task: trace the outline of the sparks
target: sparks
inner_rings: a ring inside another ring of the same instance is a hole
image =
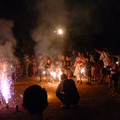
[[[7,78],[7,73],[6,75],[7,67],[7,66],[4,62],[2,66],[1,77],[1,91],[4,98],[7,104],[10,97],[11,97],[10,94],[10,89],[9,80]]]
[[[11,69],[11,65],[10,67],[8,62],[1,62],[0,65],[1,63],[0,70],[0,87],[1,93],[3,97],[5,100],[6,104],[10,103],[9,102],[10,97],[11,99],[11,94],[10,89],[12,81],[11,80],[11,72],[12,74]]]
[[[56,77],[56,72],[51,71],[53,72],[49,73],[52,75],[55,80]]]
[[[59,81],[61,80],[61,76],[62,74],[61,69],[57,69],[55,73],[53,70],[50,74],[51,74],[51,77],[52,75],[54,79],[57,79],[58,77]]]
[[[58,74],[59,80],[60,82],[61,78],[62,72],[60,70]]]

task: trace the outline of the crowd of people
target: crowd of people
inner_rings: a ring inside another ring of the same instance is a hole
[[[32,77],[39,76],[39,79],[40,78],[38,82],[44,81],[44,79],[42,78],[46,77],[46,81],[49,82],[51,82],[53,78],[53,76],[51,73],[51,72],[55,72],[56,76],[54,79],[58,80],[60,79],[59,75],[58,77],[60,70],[61,72],[60,76],[62,73],[66,74],[68,79],[69,79],[72,77],[76,77],[76,82],[82,84],[82,79],[84,75],[87,79],[87,80],[86,84],[91,85],[91,81],[98,81],[98,84],[102,84],[103,82],[107,82],[109,88],[114,88],[113,92],[117,93],[118,90],[119,74],[120,73],[119,66],[117,63],[118,62],[118,58],[111,56],[108,52],[104,51],[101,49],[94,49],[94,53],[91,54],[90,51],[86,50],[85,52],[81,52],[79,51],[77,52],[74,50],[71,51],[71,54],[67,55],[61,55],[61,57],[59,59],[57,58],[53,60],[52,58],[47,58],[46,60],[44,59],[42,54],[38,54],[37,56],[33,55],[30,58],[28,55],[24,54],[24,56],[22,60],[20,60],[21,62],[16,61],[16,73],[15,71],[13,77],[17,82],[17,78],[19,81],[19,77],[17,76],[30,76]],[[104,79],[105,77],[106,79],[106,80]]]

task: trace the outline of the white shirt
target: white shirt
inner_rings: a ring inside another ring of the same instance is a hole
[[[100,56],[99,60],[102,60],[104,64],[104,68],[107,68],[105,67],[110,66],[110,62],[108,57],[110,56],[109,53],[108,53],[104,51],[103,51],[101,55]]]

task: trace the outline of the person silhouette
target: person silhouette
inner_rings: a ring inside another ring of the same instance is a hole
[[[42,120],[42,114],[44,110],[48,105],[47,97],[47,93],[45,89],[37,85],[33,85],[29,87],[25,90],[23,97],[23,104],[22,104],[24,109],[28,111],[30,115],[30,120]]]
[[[67,79],[67,78],[66,74],[62,74],[61,77],[61,81],[56,90],[56,96],[65,104],[61,106],[63,108],[68,109],[72,106],[70,105],[76,105],[79,101],[80,97],[76,87],[75,82],[71,79]]]

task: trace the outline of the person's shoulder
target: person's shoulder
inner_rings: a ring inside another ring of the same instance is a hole
[[[68,79],[64,80],[64,82],[74,82],[74,80],[72,79]]]

